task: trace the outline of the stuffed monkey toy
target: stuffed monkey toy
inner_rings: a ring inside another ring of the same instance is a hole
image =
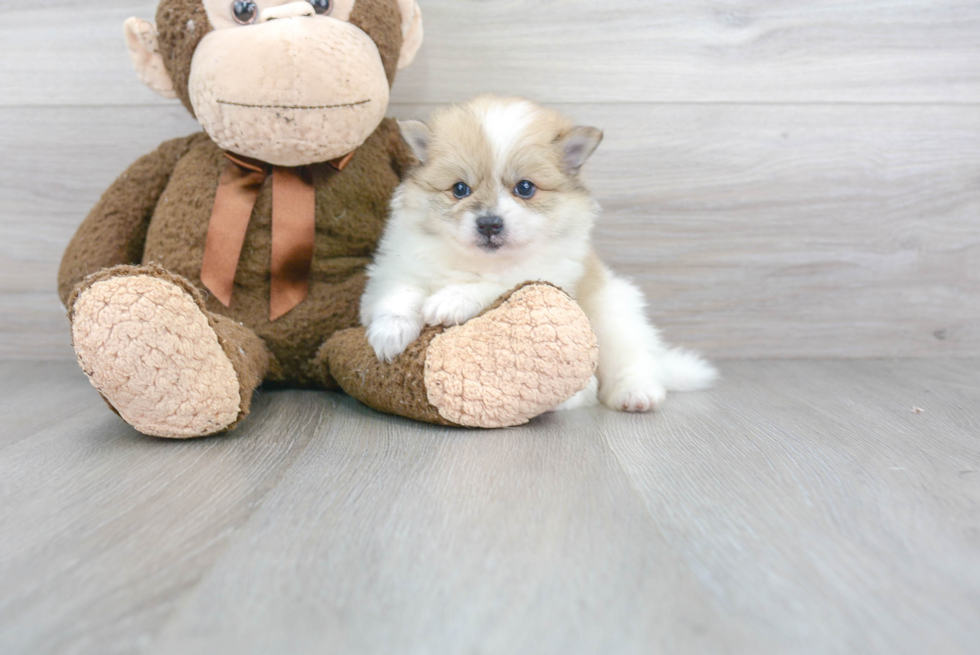
[[[414,159],[393,120],[385,118],[394,73],[411,62],[422,42],[422,19],[416,0],[161,0],[155,23],[133,18],[125,24],[125,39],[141,80],[160,95],[179,99],[201,124],[204,132],[166,142],[136,162],[109,188],[79,228],[62,259],[58,289],[69,314],[73,346],[82,369],[113,410],[143,434],[172,438],[208,436],[232,429],[246,417],[254,390],[262,384],[344,391],[379,410],[437,424],[487,428],[520,425],[555,406],[586,386],[597,362],[595,340],[586,317],[562,290],[531,282],[508,293],[482,315],[453,328],[430,328],[393,363],[379,363],[358,324],[358,304],[365,285],[365,271],[383,228],[391,194]]]

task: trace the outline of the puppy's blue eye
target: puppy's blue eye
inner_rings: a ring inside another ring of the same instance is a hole
[[[472,192],[469,186],[463,182],[459,182],[454,185],[453,190],[454,196],[458,199],[462,199],[468,197]]]
[[[537,188],[533,183],[527,180],[523,180],[516,185],[514,192],[518,197],[525,199],[530,199],[535,195]]]

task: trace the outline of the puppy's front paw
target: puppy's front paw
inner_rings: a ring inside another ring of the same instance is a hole
[[[619,411],[640,413],[656,410],[662,404],[666,397],[666,389],[660,384],[653,382],[638,383],[634,382],[624,382],[613,386],[611,390],[602,394],[603,403],[612,409]]]
[[[423,324],[420,317],[410,317],[398,315],[383,315],[375,318],[367,329],[367,338],[380,361],[390,362],[399,355],[420,335]]]
[[[459,286],[450,286],[430,296],[424,303],[422,312],[425,324],[451,326],[461,324],[478,315],[484,308],[482,302],[468,293]]]

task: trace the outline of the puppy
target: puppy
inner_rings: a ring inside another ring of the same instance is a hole
[[[577,301],[590,320],[599,344],[599,364],[591,385],[557,409],[566,409],[600,401],[617,411],[644,412],[658,407],[668,391],[706,388],[716,378],[716,370],[695,354],[667,347],[645,316],[645,298],[635,285],[610,271],[594,253],[589,237],[600,208],[580,179],[580,169],[602,140],[602,132],[594,127],[577,126],[556,112],[522,99],[482,96],[470,102],[437,110],[427,125],[417,121],[400,122],[401,132],[420,162],[393,196],[391,214],[373,264],[368,269],[369,282],[361,302],[361,320],[379,360],[391,361],[417,338],[425,325],[457,325],[479,314],[503,294],[524,281],[548,281],[565,290]]]

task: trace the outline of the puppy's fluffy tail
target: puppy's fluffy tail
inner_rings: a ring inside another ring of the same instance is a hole
[[[662,370],[661,374],[662,384],[670,391],[692,391],[708,388],[718,379],[719,375],[717,369],[696,353],[679,348],[674,348],[666,352],[661,360]]]

